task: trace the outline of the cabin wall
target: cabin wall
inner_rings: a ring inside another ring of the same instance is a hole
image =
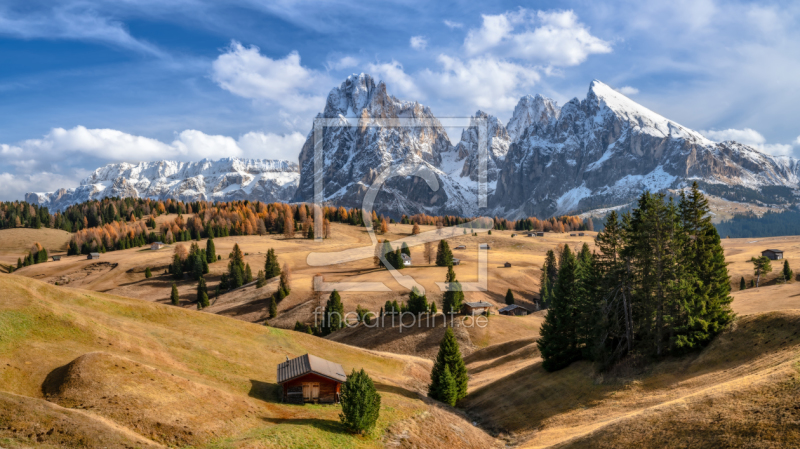
[[[282,386],[283,390],[283,397],[285,402],[300,402],[298,401],[292,401],[288,394],[290,387],[301,387],[306,383],[319,383],[319,403],[333,403],[337,402],[341,389],[341,384],[328,378],[311,373],[284,383]]]

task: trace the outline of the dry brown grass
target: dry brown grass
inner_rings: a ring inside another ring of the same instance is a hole
[[[0,262],[16,264],[18,258],[26,256],[34,243],[39,242],[47,249],[50,254],[57,254],[65,252],[70,238],[72,234],[61,230],[44,228],[40,229],[20,228],[0,229]]]

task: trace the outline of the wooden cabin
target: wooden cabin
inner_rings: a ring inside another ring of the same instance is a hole
[[[465,250],[466,248],[466,246],[464,245],[459,245],[454,248],[454,250]]]
[[[768,249],[762,252],[762,257],[766,257],[772,260],[782,260],[783,258],[783,252],[782,250],[772,249]]]
[[[87,260],[95,260],[100,259],[100,254],[96,252],[92,252],[87,256]]]
[[[62,256],[51,256],[53,261],[55,262],[60,261]]]
[[[314,403],[339,403],[341,391],[341,384],[345,382],[347,378],[341,365],[309,354],[293,359],[287,358],[286,362],[279,364],[277,370],[277,382],[282,388],[283,393],[282,398],[283,402],[301,404],[309,402]]]
[[[510,262],[505,262],[504,265],[505,268],[510,268],[512,266]]]
[[[532,312],[525,308],[516,304],[512,304],[498,310],[498,313],[502,315],[521,316],[525,316]]]
[[[456,265],[460,265],[460,259],[454,258],[452,260],[454,266]]]
[[[492,305],[489,303],[481,301],[482,302],[467,302],[463,303],[462,310],[464,315],[479,315],[488,312]]]
[[[573,237],[578,236],[574,233],[571,233],[570,236],[571,237]]]
[[[411,258],[410,256],[404,253],[401,253],[401,256],[404,266],[410,266],[412,265]]]
[[[581,232],[577,234],[579,235],[578,236],[582,237],[585,236],[585,233]]]
[[[544,232],[538,232],[537,231],[536,236],[540,237],[544,237]]]
[[[160,242],[153,242],[151,245],[151,250],[158,250],[162,249],[165,245],[164,243]]]
[[[484,249],[488,250],[491,249],[490,245],[488,244],[481,244],[479,248],[480,249]]]

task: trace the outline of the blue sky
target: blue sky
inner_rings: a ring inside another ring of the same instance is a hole
[[[600,79],[661,114],[717,140],[735,139],[774,154],[800,155],[800,26],[800,5],[796,2],[654,1],[460,2],[400,1],[395,2],[311,1],[97,0],[9,1],[0,4],[0,200],[23,199],[24,193],[73,186],[94,169],[109,162],[171,159],[192,160],[230,156],[295,159],[315,114],[323,109],[326,94],[350,73],[367,72],[386,82],[389,93],[430,106],[437,116],[464,117],[481,108],[506,122],[521,95],[540,93],[563,103],[574,97],[584,98],[591,80]]]

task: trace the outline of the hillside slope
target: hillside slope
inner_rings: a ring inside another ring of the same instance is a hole
[[[141,447],[161,444],[200,447],[378,447],[386,441],[400,441],[408,445],[456,444],[460,447],[490,447],[496,442],[451,409],[440,407],[419,395],[427,385],[431,363],[423,359],[364,350],[290,331],[262,326],[220,316],[89,291],[61,288],[23,277],[2,274],[0,284],[4,299],[0,304],[0,400],[13,411],[0,413],[0,441],[4,447],[28,447],[41,439],[52,447],[76,447],[76,441],[89,447]],[[371,375],[383,397],[381,417],[374,437],[354,437],[345,433],[338,423],[339,406],[294,406],[277,403],[276,366],[280,361],[309,352],[342,364],[347,372],[362,367]],[[60,430],[70,432],[71,437],[55,438]],[[14,423],[23,415],[27,425]]]

